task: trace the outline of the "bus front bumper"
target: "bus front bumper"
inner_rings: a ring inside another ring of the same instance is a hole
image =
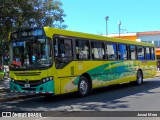
[[[17,92],[24,93],[28,93],[43,94],[54,94],[54,83],[52,79],[51,81],[49,81],[45,83],[38,85],[34,87],[30,87],[30,85],[29,84],[25,84],[22,86],[23,85],[19,85],[11,81],[10,82],[10,88],[11,92]]]

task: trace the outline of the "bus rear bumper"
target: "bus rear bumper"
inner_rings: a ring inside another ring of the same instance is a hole
[[[14,92],[27,93],[42,94],[54,94],[54,83],[52,79],[51,81],[49,81],[40,85],[39,85],[35,87],[28,87],[30,86],[25,87],[25,85],[23,86],[13,83],[15,82],[10,81],[10,88],[11,92]]]

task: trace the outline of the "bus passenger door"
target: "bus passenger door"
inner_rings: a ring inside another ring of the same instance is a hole
[[[73,60],[73,55],[72,44],[72,40],[65,37],[66,38],[56,38],[54,45],[55,45],[55,63],[57,71],[58,76],[56,77],[58,77],[58,81],[60,81],[60,85],[58,85],[60,88],[61,93],[65,93],[72,92],[74,89],[73,81],[74,77],[73,78],[74,74],[74,63],[72,62]]]

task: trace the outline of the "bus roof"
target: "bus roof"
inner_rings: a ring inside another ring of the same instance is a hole
[[[146,46],[150,46],[155,47],[155,45],[153,44],[142,42],[137,42],[132,40],[117,38],[106,37],[104,36],[96,35],[85,33],[78,32],[66,30],[64,30],[48,27],[44,27],[44,30],[47,36],[51,37],[54,35],[52,34],[63,35],[73,37],[88,39],[102,40],[112,42],[124,43],[128,44],[132,44]]]

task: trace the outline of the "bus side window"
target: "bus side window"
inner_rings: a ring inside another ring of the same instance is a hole
[[[144,60],[145,59],[144,52],[144,48],[139,46],[138,45],[137,50],[138,60]]]
[[[59,55],[59,56],[64,57],[65,52],[64,39],[60,39],[59,42],[59,46],[58,44],[59,49],[58,50],[60,54]]]
[[[91,41],[92,54],[92,58],[95,59],[104,59],[104,47],[103,42],[99,42],[93,41],[92,43]]]
[[[67,39],[57,39],[59,40],[55,42],[55,56],[60,57],[71,57],[72,55],[72,50],[71,47],[72,49],[71,45],[72,47],[71,40]]]
[[[122,44],[119,44],[118,49],[118,54],[119,60],[127,60],[127,56],[128,58],[127,53],[128,55],[127,50],[127,46]]]
[[[117,45],[113,43],[114,44],[108,44],[107,42],[106,47],[106,51],[107,59],[110,60],[117,60]]]
[[[72,49],[72,41],[69,39],[56,39],[55,46],[55,54],[56,68],[60,69],[61,68],[65,67],[67,64],[71,62],[73,58]]]
[[[154,60],[155,60],[155,53],[154,48],[151,48],[151,59]]]
[[[72,57],[72,47],[71,40],[67,40],[67,38],[64,42],[65,56],[66,57]]]
[[[150,48],[148,47],[146,47],[146,60],[151,60]]]
[[[130,59],[132,60],[136,60],[136,47],[132,45],[129,46]]]
[[[89,47],[89,41],[87,40],[83,40],[77,39],[76,42],[76,55],[77,59],[89,59],[90,57],[90,53],[89,50],[90,52]]]

